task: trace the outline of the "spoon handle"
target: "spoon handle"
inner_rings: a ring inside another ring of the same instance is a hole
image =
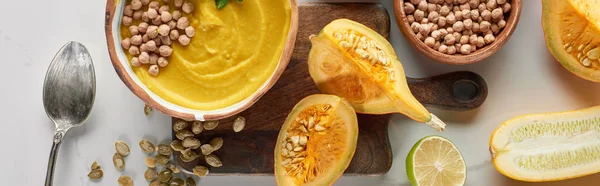
[[[53,142],[51,150],[49,157],[49,161],[47,169],[46,179],[45,182],[45,186],[52,186],[53,184],[54,171],[58,152],[59,150],[60,145],[66,132],[66,131],[61,130],[57,130],[54,134]]]

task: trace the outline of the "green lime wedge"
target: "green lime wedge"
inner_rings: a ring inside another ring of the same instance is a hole
[[[452,142],[445,138],[440,136],[427,136],[418,141],[413,147],[409,153],[406,162],[407,175],[412,186],[461,186],[465,184],[466,178],[466,166],[462,157],[459,151]]]

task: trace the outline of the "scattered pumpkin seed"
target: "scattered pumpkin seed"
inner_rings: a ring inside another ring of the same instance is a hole
[[[208,168],[204,166],[197,166],[193,168],[193,173],[198,176],[202,178],[206,176],[209,172]]]
[[[211,147],[212,145],[213,151],[217,151],[218,150],[222,147],[223,143],[223,138],[219,137],[214,137],[216,138],[213,138],[210,142]]]
[[[133,180],[128,176],[121,176],[118,178],[118,182],[119,186],[133,186]]]
[[[188,123],[182,120],[179,120],[175,122],[173,126],[173,130],[176,132],[180,131],[181,130],[186,129],[188,127]]]
[[[93,169],[88,175],[88,177],[92,180],[98,180],[103,177],[103,171],[100,169]]]
[[[183,147],[182,142],[183,141],[177,140],[173,140],[171,144],[171,148],[175,151],[179,151],[178,152],[185,150],[185,147]]]
[[[166,165],[166,168],[170,169],[173,173],[177,173],[176,174],[181,172],[181,171],[175,164],[169,163]]]
[[[151,106],[147,104],[145,104],[144,108],[144,112],[146,116],[149,116],[152,112],[153,110]]]
[[[170,160],[169,156],[161,155],[163,154],[159,154],[155,156],[155,162],[161,165],[166,166],[166,165],[169,161]]]
[[[200,148],[203,155],[208,155],[212,153],[213,152],[214,152],[213,148],[214,149],[211,144],[205,144],[200,147]]]
[[[164,186],[162,184],[164,183],[162,183],[158,180],[154,180],[156,181],[152,181],[149,185],[150,186]]]
[[[186,180],[186,186],[197,186],[195,181],[192,177],[188,177]]]
[[[150,168],[155,168],[156,164],[155,166],[156,162],[155,159],[152,157],[146,157],[146,165]]]
[[[167,182],[171,179],[172,175],[172,171],[168,169],[164,169],[166,170],[161,171],[158,175],[157,177],[159,181],[163,182]]]
[[[190,162],[196,160],[194,159],[201,157],[196,152],[190,149],[186,149],[182,151],[181,150],[181,154],[180,159],[185,162]]]
[[[185,183],[183,179],[181,178],[175,178],[171,179],[171,180],[169,184],[171,185],[169,186],[184,186]]]
[[[218,126],[219,122],[218,120],[214,121],[208,121],[203,124],[205,125],[203,125],[205,130],[212,130],[216,128]]]
[[[91,166],[92,171],[93,170],[100,169],[101,168],[97,161],[94,161],[92,165]]]
[[[157,148],[158,148],[157,153],[158,151],[158,154],[167,156],[171,156],[172,150],[170,146],[171,145],[163,144],[159,144]]]
[[[201,121],[194,121],[192,124],[192,128],[191,128],[193,133],[195,134],[199,134],[203,131],[204,125],[203,127],[204,123]]]
[[[220,167],[222,166],[222,162],[221,161],[217,156],[213,154],[210,154],[205,156],[205,160],[210,166],[215,167]]]
[[[155,148],[154,144],[149,141],[145,139],[144,139],[139,142],[139,145],[143,151],[144,152],[148,154],[150,154],[154,152],[155,152]]]
[[[189,138],[185,138],[182,142],[183,147],[188,148],[195,149],[199,148],[201,144],[200,140],[197,139],[193,137],[187,137]]]
[[[124,169],[125,165],[125,162],[123,156],[118,153],[115,153],[113,156],[113,163],[116,169],[120,171]]]
[[[176,133],[176,137],[180,140],[183,140],[188,137],[194,137],[194,135],[190,130],[184,129],[185,130],[181,130]]]
[[[123,156],[127,156],[130,152],[130,148],[129,147],[125,142],[121,141],[117,141],[116,143],[115,141],[115,145],[116,151],[117,153]]]
[[[156,169],[152,168],[148,168],[145,172],[144,174],[144,178],[148,181],[152,181],[157,179],[158,175],[158,173]]]
[[[245,126],[246,121],[244,117],[242,116],[238,116],[233,123],[233,128],[234,132],[239,132],[243,130]]]

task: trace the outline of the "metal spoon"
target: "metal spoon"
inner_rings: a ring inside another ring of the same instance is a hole
[[[71,41],[66,44],[61,48],[52,61],[46,74],[43,90],[43,101],[45,110],[48,116],[55,124],[53,143],[50,154],[46,177],[45,186],[52,186],[53,182],[54,170],[59,147],[65,135],[70,128],[78,126],[84,123],[90,114],[95,98],[95,75],[93,63],[90,55],[85,46],[80,43]]]

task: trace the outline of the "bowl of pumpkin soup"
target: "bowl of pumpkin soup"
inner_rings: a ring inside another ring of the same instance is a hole
[[[292,55],[296,37],[298,22],[298,10],[296,0],[278,0],[242,1],[232,0],[224,5],[222,0],[172,0],[167,3],[161,0],[107,0],[105,30],[110,58],[117,74],[126,86],[137,96],[153,108],[171,116],[187,120],[219,120],[240,113],[251,106],[274,85],[285,69]]]

